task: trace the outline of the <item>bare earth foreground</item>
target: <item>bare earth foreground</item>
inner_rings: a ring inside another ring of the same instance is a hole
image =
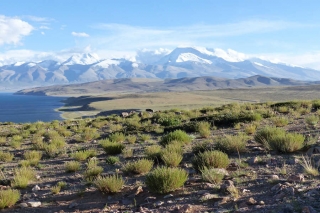
[[[1,123],[0,128],[0,160],[1,164],[0,183],[0,206],[3,212],[202,212],[273,212],[277,213],[302,212],[320,212],[320,178],[318,169],[320,164],[319,118],[320,101],[310,99],[320,99],[316,86],[310,87],[254,89],[203,91],[180,93],[180,92],[106,96],[91,96],[68,99],[66,111],[78,108],[84,109],[81,113],[109,115],[76,120],[54,121],[47,123],[40,122],[27,124]],[[157,111],[110,115],[113,110],[128,110],[152,108]],[[1,197],[1,193],[10,191],[21,193],[19,197]],[[11,199],[15,201],[7,206],[5,201]],[[311,101],[293,101],[283,102],[291,99]],[[272,100],[281,102],[258,103]]]

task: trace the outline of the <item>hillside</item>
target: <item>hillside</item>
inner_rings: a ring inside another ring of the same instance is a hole
[[[275,78],[259,76],[253,76],[248,78],[230,79],[211,77],[202,77],[186,78],[162,80],[158,79],[112,79],[79,84],[63,85],[25,89],[17,92],[17,94],[36,95],[50,95],[61,96],[90,94],[109,93],[123,93],[146,92],[173,91],[183,91],[206,90],[210,90],[232,88],[246,88],[257,87],[280,86],[285,86],[308,85],[316,84],[319,82],[312,82],[300,81],[283,78]]]

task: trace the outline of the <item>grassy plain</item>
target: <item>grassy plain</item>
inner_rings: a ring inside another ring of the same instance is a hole
[[[144,110],[148,108],[151,108],[155,110],[163,110],[175,108],[186,109],[193,109],[206,106],[211,106],[215,107],[234,102],[242,103],[246,102],[250,103],[269,102],[296,100],[311,100],[320,98],[319,85],[314,85],[312,86],[278,87],[239,89],[228,89],[201,91],[171,92],[136,93],[130,94],[117,93],[97,94],[86,94],[86,96],[81,96],[70,98],[66,100],[66,105],[59,110],[63,112],[61,117],[68,119],[78,118],[97,115],[97,114],[102,112],[106,115],[123,111],[134,110]]]

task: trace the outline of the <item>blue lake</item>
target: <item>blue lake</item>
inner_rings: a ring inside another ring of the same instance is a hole
[[[0,122],[9,122],[21,123],[41,121],[46,121],[44,122],[55,120],[62,120],[59,112],[53,110],[65,105],[61,101],[67,98],[63,97],[57,97],[39,96],[19,95],[15,95],[11,93],[0,93]]]

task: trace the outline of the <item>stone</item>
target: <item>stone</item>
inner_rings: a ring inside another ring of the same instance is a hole
[[[233,181],[229,180],[225,180],[224,182],[220,187],[221,190],[226,190],[230,187],[234,187],[234,185]]]
[[[295,191],[296,190],[292,187],[288,187],[283,190],[288,194],[293,196]]]
[[[158,198],[150,196],[148,197],[147,198],[146,196],[145,201],[149,202],[151,200],[156,200]]]
[[[27,202],[28,206],[33,207],[37,207],[41,206],[41,202],[39,201],[30,200]]]
[[[41,179],[41,176],[40,175],[36,175],[36,179],[39,180]]]
[[[164,204],[164,202],[162,201],[157,201],[155,204],[155,206],[159,207],[160,206]]]
[[[41,188],[37,185],[35,185],[32,189],[32,191],[39,191]]]
[[[258,202],[258,205],[265,205],[265,202],[261,200],[261,201]]]
[[[167,194],[169,195],[164,196],[164,199],[170,198],[174,196],[171,194]]]
[[[251,191],[247,189],[243,189],[242,193],[244,194],[248,192],[249,192]]]
[[[189,204],[185,204],[187,205],[184,205],[180,208],[179,208],[178,212],[181,213],[191,213],[193,208],[193,206]]]
[[[213,194],[207,193],[203,195],[200,199],[201,201],[205,201],[218,198],[219,197],[215,194]]]
[[[252,197],[250,197],[247,201],[246,203],[249,205],[254,205],[258,202]]]
[[[249,163],[247,164],[253,165],[258,163],[259,161],[258,157],[254,157],[250,158],[247,162]]]
[[[268,178],[271,180],[279,180],[279,176],[277,175],[272,175]]]
[[[139,186],[136,191],[135,194],[136,195],[137,195],[143,192],[143,190],[142,186]]]
[[[76,202],[71,202],[73,203],[69,204],[68,208],[70,209],[73,208],[77,207],[79,204]]]
[[[287,162],[288,165],[294,165],[300,162],[299,161],[297,158],[292,158],[294,159],[289,159]]]
[[[20,203],[19,206],[20,208],[24,208],[28,207],[28,204],[24,202],[22,203]]]
[[[239,210],[234,211],[234,213],[238,213],[247,212],[249,211],[249,208],[248,207],[245,207],[241,208],[237,209]]]
[[[290,176],[289,176],[287,180],[289,182],[304,182],[304,175],[302,174],[294,174]]]

